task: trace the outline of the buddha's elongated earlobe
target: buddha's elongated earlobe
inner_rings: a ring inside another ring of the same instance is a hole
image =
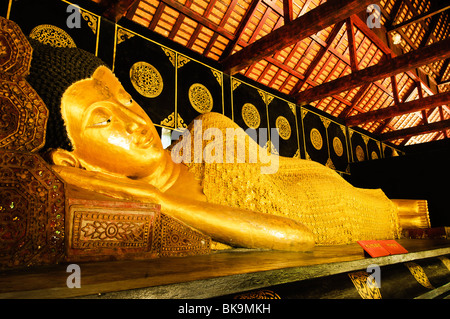
[[[71,152],[62,149],[58,149],[53,151],[50,155],[50,156],[52,160],[55,165],[70,167],[81,168],[82,166],[80,162],[76,156]]]

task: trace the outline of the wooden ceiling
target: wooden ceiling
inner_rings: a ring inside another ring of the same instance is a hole
[[[344,120],[350,126],[358,126],[379,135],[381,139],[400,145],[416,144],[450,137],[450,45],[449,6],[446,1],[430,0],[340,0],[124,0],[116,1],[94,0],[109,6],[115,5],[115,16],[111,16],[116,21],[123,16],[210,59],[221,62],[224,72],[231,74],[238,73],[294,98],[299,105],[307,103]],[[377,12],[366,8],[374,2],[380,7],[379,28],[376,23]]]

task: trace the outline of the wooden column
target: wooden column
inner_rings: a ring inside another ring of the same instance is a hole
[[[291,22],[277,29],[232,55],[223,60],[223,68],[226,73],[234,74],[256,62],[306,38],[332,25],[364,10],[374,0],[330,0]]]
[[[298,103],[315,101],[327,97],[358,87],[364,84],[374,82],[399,73],[408,71],[418,67],[450,57],[450,38],[402,55],[348,75],[296,94],[296,98]]]

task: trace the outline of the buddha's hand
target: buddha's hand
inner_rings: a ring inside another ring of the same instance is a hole
[[[86,190],[91,191],[112,197],[118,199],[150,202],[160,204],[162,200],[162,192],[158,189],[150,184],[129,179],[129,178],[114,176],[99,172],[88,171],[78,168],[63,166],[58,166],[56,165],[51,167],[56,173],[60,175],[63,180],[70,185],[73,185]]]

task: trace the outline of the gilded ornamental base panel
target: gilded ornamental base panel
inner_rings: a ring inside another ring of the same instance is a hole
[[[23,267],[46,264],[58,263],[64,259],[65,223],[65,184],[48,166],[41,157],[34,153],[0,150],[0,269]]]
[[[210,253],[211,242],[210,238],[194,230],[182,223],[160,212],[160,206],[155,204],[149,204],[109,200],[83,199],[70,198],[66,219],[67,239],[67,253],[66,260],[70,262],[87,261],[126,260],[153,259],[151,258],[196,255]]]

